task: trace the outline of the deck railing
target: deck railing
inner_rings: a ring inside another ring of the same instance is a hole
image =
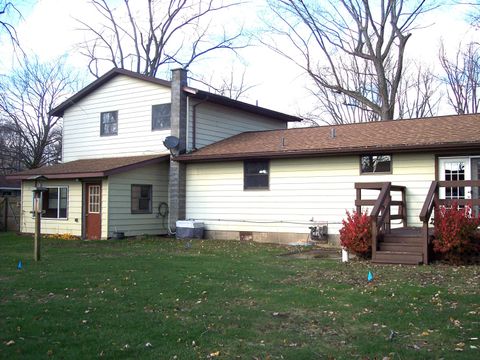
[[[404,227],[408,226],[407,225],[406,188],[404,186],[392,185],[391,182],[381,182],[377,183],[355,183],[356,195],[356,199],[355,204],[357,213],[361,212],[362,206],[374,206],[370,214],[372,225],[372,258],[375,258],[377,249],[379,236],[382,234],[389,233],[391,226],[391,221],[396,219],[401,220]],[[362,190],[376,190],[380,192],[376,200],[362,198]],[[401,192],[401,200],[392,201],[391,192]],[[397,214],[391,215],[391,206],[397,206],[398,210]]]
[[[428,264],[429,252],[429,247],[431,239],[429,225],[432,214],[434,209],[441,205],[446,206],[451,206],[454,201],[459,205],[463,205],[480,206],[480,198],[472,199],[458,199],[454,198],[444,199],[439,199],[439,193],[441,188],[464,188],[464,195],[468,193],[468,188],[476,188],[480,191],[480,180],[463,180],[461,181],[433,181],[431,184],[421,211],[420,214],[420,219],[423,224],[422,232],[423,244],[423,260],[424,264]],[[469,194],[473,194],[471,190]]]

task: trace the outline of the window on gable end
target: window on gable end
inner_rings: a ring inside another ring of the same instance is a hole
[[[110,111],[108,112],[102,112],[100,116],[100,135],[102,136],[106,136],[117,135],[118,133],[118,111]]]

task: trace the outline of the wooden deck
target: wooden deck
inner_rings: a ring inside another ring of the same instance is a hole
[[[431,185],[419,216],[422,227],[409,227],[407,223],[407,190],[404,186],[394,185],[390,182],[366,183],[355,183],[356,195],[355,203],[357,212],[361,212],[364,206],[373,206],[370,216],[372,224],[372,262],[387,264],[428,264],[433,230],[430,223],[434,209],[440,206],[449,206],[454,202],[463,205],[480,206],[480,201],[479,197],[472,199],[461,198],[455,199],[439,199],[440,188],[459,188],[470,189],[477,188],[477,192],[480,192],[480,180],[461,180],[457,181],[432,181]],[[362,198],[362,190],[375,190],[379,191],[378,199]],[[391,220],[400,220],[402,226],[398,228],[391,228]],[[400,200],[393,201],[392,196],[394,192],[401,193]],[[395,215],[391,213],[392,206],[399,210]]]

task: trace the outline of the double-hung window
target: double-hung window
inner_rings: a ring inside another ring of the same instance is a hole
[[[57,187],[48,187],[46,191],[42,192],[42,209],[43,211],[42,218],[57,219],[67,219],[68,199],[68,187],[64,186],[59,186]]]
[[[171,103],[166,104],[152,105],[152,130],[161,130],[170,129],[171,125],[170,123],[171,107]]]
[[[131,214],[152,214],[152,185],[144,185],[133,184],[131,187]]]
[[[110,111],[108,112],[102,112],[100,116],[100,135],[103,136],[108,136],[117,135],[118,133],[118,111]]]
[[[244,160],[244,190],[263,189],[269,189],[269,160]]]

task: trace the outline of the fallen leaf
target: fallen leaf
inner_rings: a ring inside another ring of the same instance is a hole
[[[15,341],[13,340],[11,340],[5,343],[7,345],[5,346],[10,346],[15,344]]]

